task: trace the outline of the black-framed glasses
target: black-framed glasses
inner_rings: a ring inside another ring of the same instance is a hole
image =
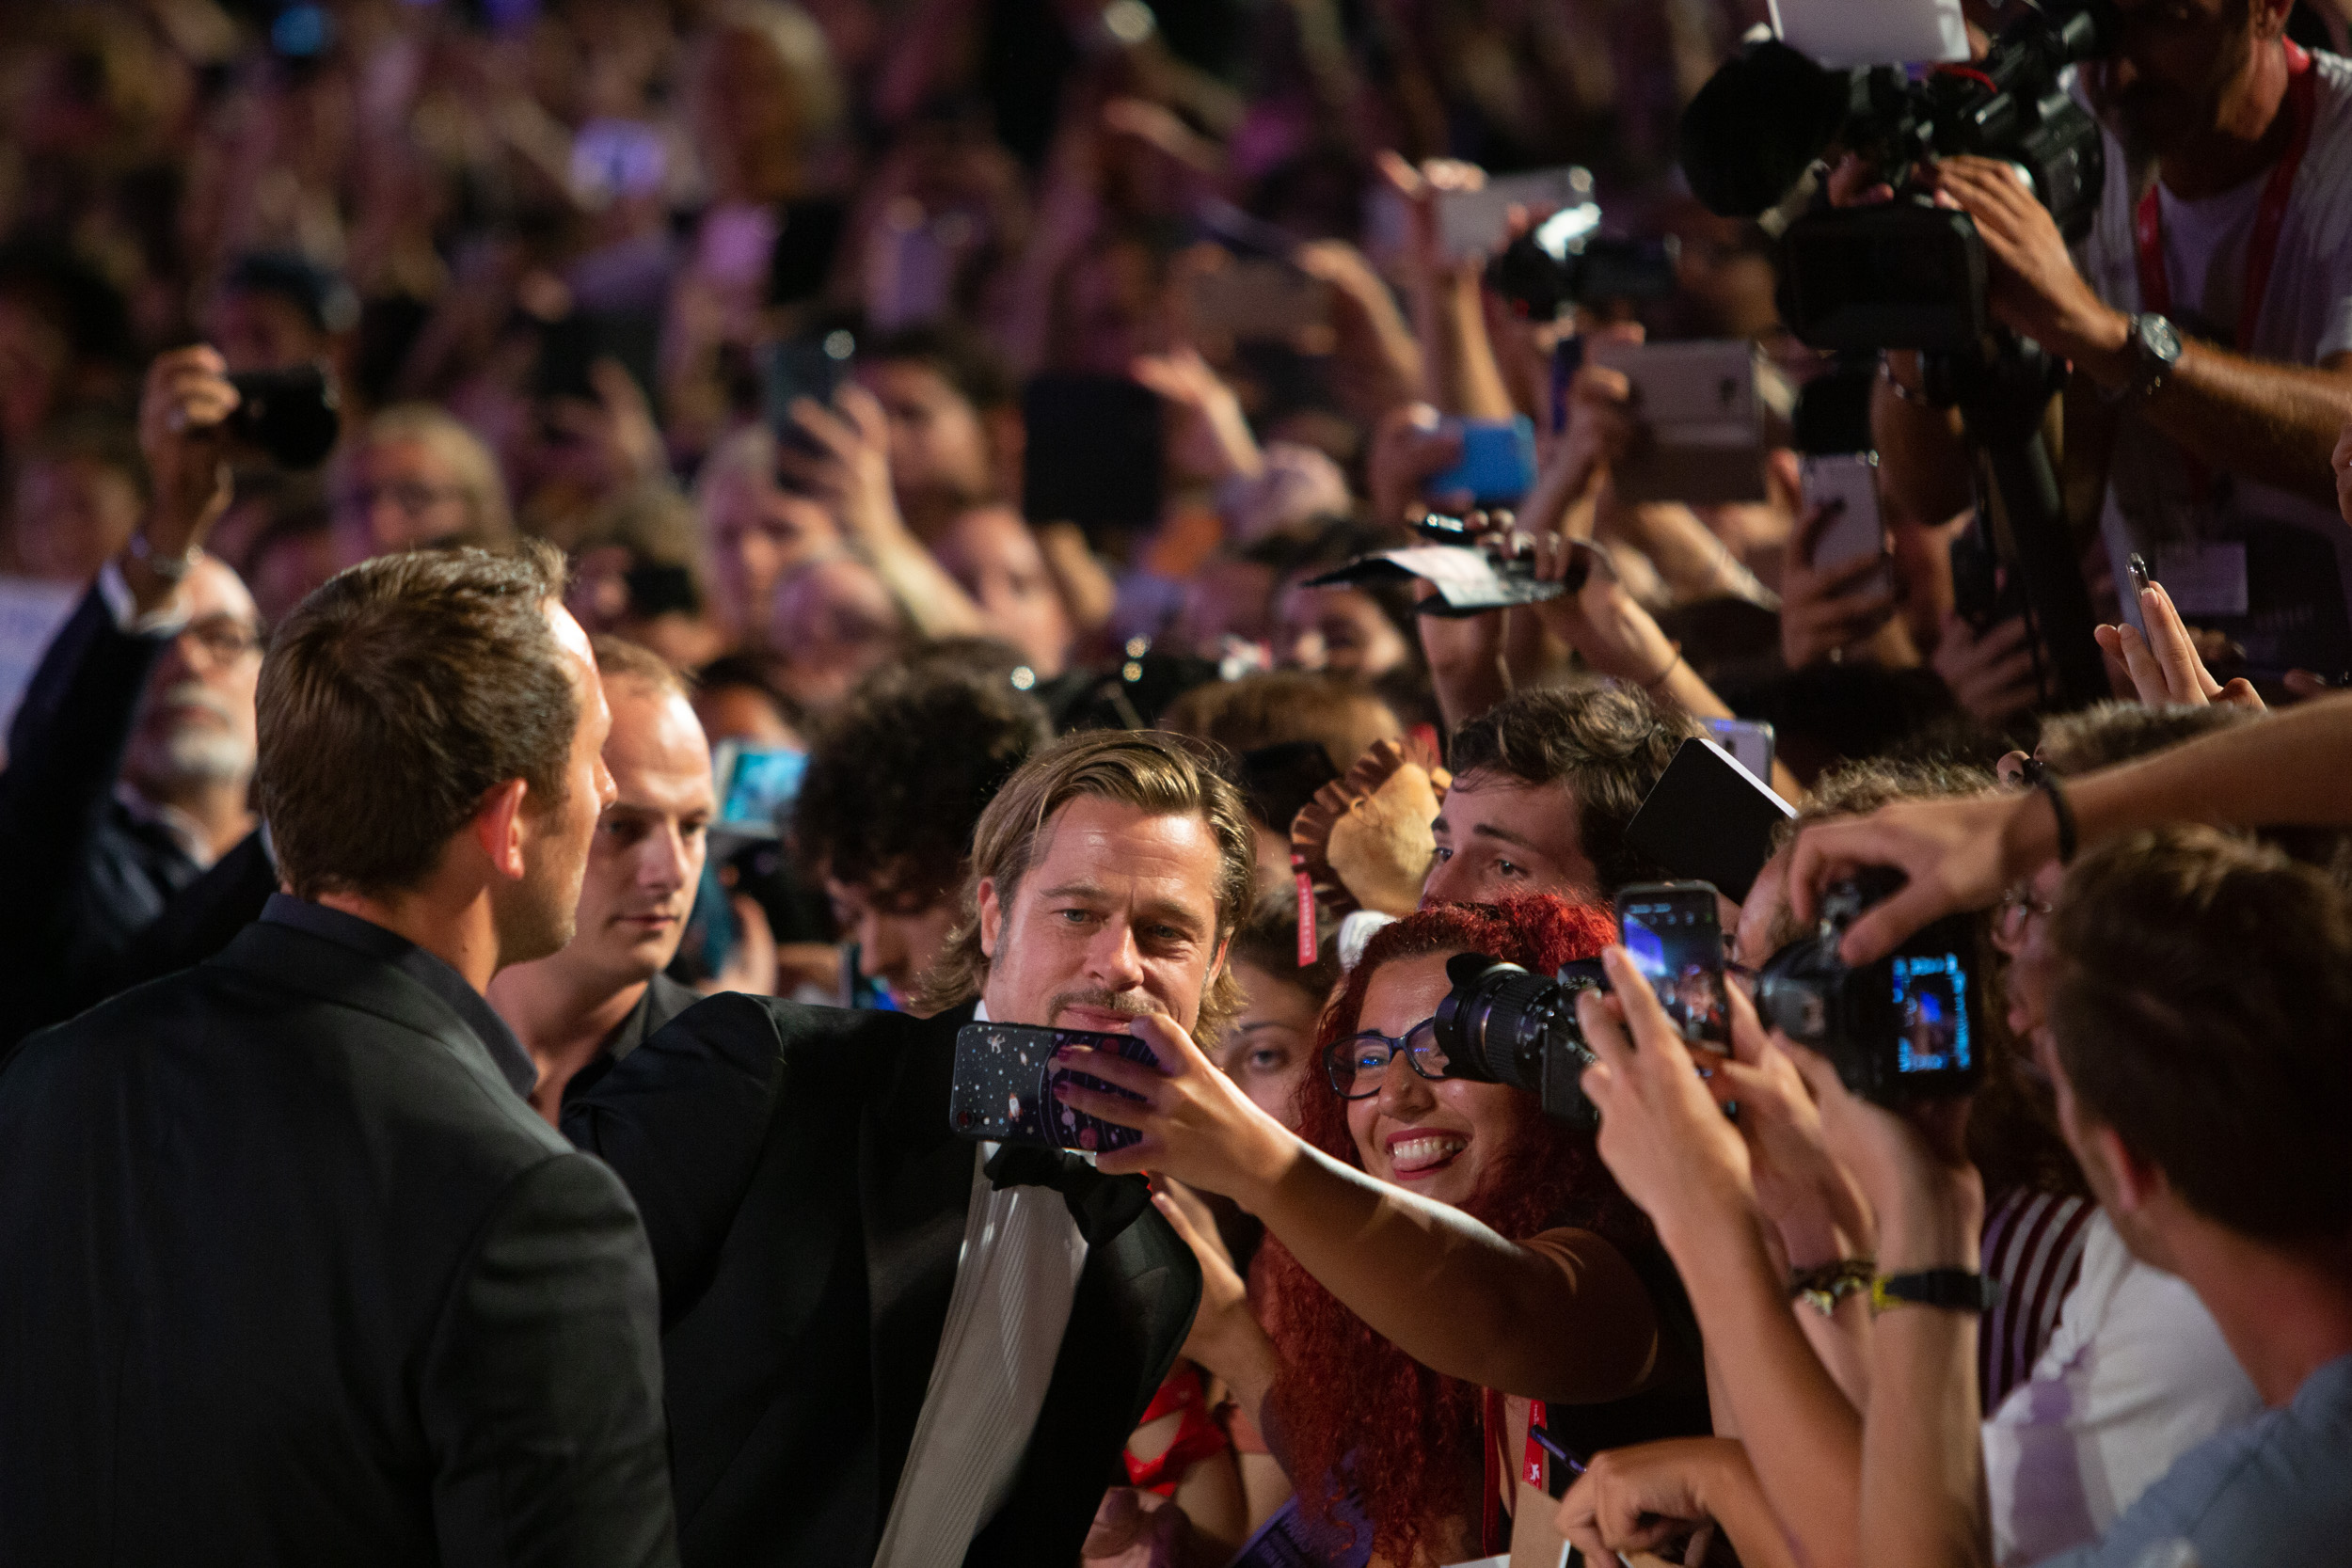
[[[1351,1101],[1377,1094],[1393,1055],[1402,1051],[1415,1071],[1432,1083],[1449,1076],[1447,1055],[1438,1041],[1434,1016],[1409,1028],[1402,1037],[1390,1037],[1375,1031],[1362,1031],[1333,1043],[1326,1052],[1326,1072],[1336,1093]]]

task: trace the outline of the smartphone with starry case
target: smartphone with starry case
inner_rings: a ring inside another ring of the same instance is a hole
[[[1066,1081],[1083,1087],[1127,1093],[1092,1076],[1053,1065],[1056,1052],[1066,1046],[1084,1046],[1156,1067],[1150,1046],[1134,1036],[976,1022],[959,1031],[949,1107],[951,1129],[964,1138],[1102,1152],[1139,1142],[1142,1133],[1074,1109],[1054,1097],[1054,1088]]]

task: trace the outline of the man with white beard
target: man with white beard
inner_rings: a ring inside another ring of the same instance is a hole
[[[197,346],[162,355],[150,369],[139,420],[151,493],[133,543],[107,565],[45,654],[8,736],[8,767],[0,774],[0,857],[12,893],[0,913],[0,1052],[30,1029],[61,1020],[112,992],[160,942],[154,927],[174,899],[225,856],[258,868],[260,893],[228,901],[257,904],[277,879],[258,839],[246,796],[256,756],[255,693],[262,659],[257,609],[235,573],[200,548],[231,490],[220,424],[238,401],[218,355]],[[256,911],[239,909],[230,929]]]

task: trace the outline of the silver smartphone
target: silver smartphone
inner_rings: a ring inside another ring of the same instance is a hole
[[[1765,425],[1757,360],[1753,344],[1743,340],[1631,343],[1598,339],[1586,349],[1588,361],[1620,371],[1632,385],[1633,411],[1647,436],[1612,474],[1619,499],[1629,502],[1672,501],[1701,505],[1764,501]]]
[[[1810,563],[1816,572],[1829,572],[1867,558],[1883,558],[1885,551],[1884,527],[1878,488],[1879,460],[1874,452],[1806,456],[1801,465],[1801,495],[1805,510],[1835,502],[1840,510],[1826,525],[1815,544]]]

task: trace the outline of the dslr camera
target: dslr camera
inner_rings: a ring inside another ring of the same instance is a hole
[[[1828,1057],[1848,1090],[1883,1107],[1966,1094],[1979,1085],[1982,1072],[1977,926],[1963,916],[1949,916],[1919,931],[1894,953],[1867,965],[1850,966],[1839,957],[1839,943],[1855,918],[1900,886],[1901,874],[1878,866],[1825,891],[1818,929],[1775,952],[1759,972],[1755,999],[1761,1022]]]
[[[1840,941],[1856,917],[1900,886],[1900,873],[1875,867],[1827,891],[1818,928],[1772,955],[1758,973],[1755,1000],[1762,1023],[1827,1056],[1851,1092],[1886,1107],[1973,1092],[1983,1075],[1978,931],[1966,916],[1947,917],[1916,934],[1893,954],[1869,964],[1850,967],[1837,954]],[[1451,1076],[1504,1085],[1536,1095],[1546,1115],[1589,1132],[1598,1125],[1597,1112],[1581,1087],[1581,1074],[1594,1060],[1574,1010],[1580,991],[1609,989],[1597,960],[1577,960],[1549,977],[1471,952],[1448,959],[1449,992],[1435,1013],[1435,1035]]]
[[[1935,205],[1921,174],[1935,158],[1967,154],[2006,162],[2018,171],[2071,244],[2085,237],[2099,207],[2105,170],[2102,131],[2062,83],[2068,67],[2108,52],[2117,31],[2112,0],[2042,0],[2008,26],[1980,62],[1931,70],[1917,81],[1894,65],[1833,72],[1773,39],[1753,44],[1717,71],[1687,109],[1680,129],[1680,160],[1694,194],[1720,216],[1754,217],[1782,207],[1833,145],[1862,156],[1898,194],[1891,204],[1839,209],[1817,207],[1788,224],[1783,236],[1783,315],[1802,341],[1833,352],[1899,348],[1966,353],[1990,333],[1985,250],[1971,217]]]
[[[1581,1088],[1581,1073],[1597,1058],[1586,1044],[1575,1011],[1580,991],[1608,988],[1598,960],[1577,960],[1549,977],[1481,954],[1463,953],[1449,958],[1447,972],[1452,990],[1436,1011],[1434,1031],[1451,1076],[1508,1085],[1536,1095],[1546,1115],[1588,1132],[1598,1126],[1597,1111]]]

